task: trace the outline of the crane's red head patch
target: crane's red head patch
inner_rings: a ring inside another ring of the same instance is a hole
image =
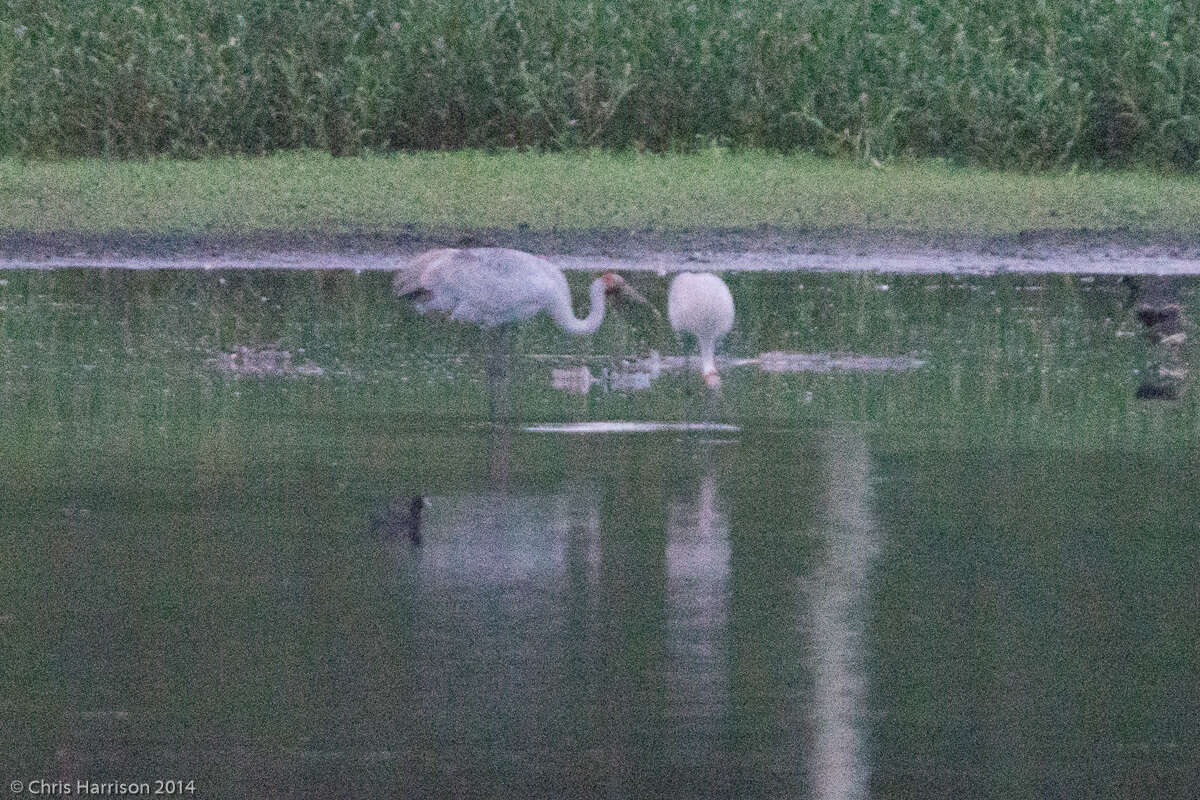
[[[624,279],[616,273],[611,271],[606,271],[601,275],[600,279],[604,282],[606,295],[610,297],[622,295],[626,287]]]

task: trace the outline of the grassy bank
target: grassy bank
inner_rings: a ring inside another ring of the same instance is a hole
[[[787,151],[803,149],[862,157],[936,156],[993,166],[1026,167],[1137,163],[1195,169],[1200,161],[1200,21],[1187,5],[1165,0],[1049,0],[1039,3],[976,4],[965,0],[894,0],[890,2],[641,0],[421,0],[98,0],[94,2],[3,0],[0,4],[0,154],[144,156],[150,154],[189,156],[312,148],[342,153],[475,147],[691,149],[710,142]]]
[[[247,233],[259,231],[380,232],[488,229],[575,230],[735,228],[851,229],[866,232],[996,235],[1029,230],[1116,230],[1144,234],[1200,234],[1200,179],[1138,172],[1062,173],[1033,176],[954,167],[928,162],[873,169],[840,160],[712,150],[698,153],[662,156],[592,152],[580,155],[483,154],[468,152],[340,158],[314,153],[194,161],[154,160],[142,162],[0,160],[0,231],[105,233],[113,231]]]

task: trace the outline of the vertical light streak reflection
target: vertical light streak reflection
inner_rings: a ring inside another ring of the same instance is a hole
[[[857,800],[868,795],[870,768],[864,746],[864,709],[867,695],[865,638],[868,615],[868,583],[871,567],[881,548],[882,533],[873,509],[870,456],[866,442],[856,432],[845,430],[832,433],[825,443],[828,482],[824,494],[824,517],[821,527],[827,550],[805,584],[801,601],[808,608],[805,618],[813,649],[813,710],[814,740],[810,774],[812,796],[818,800]]]

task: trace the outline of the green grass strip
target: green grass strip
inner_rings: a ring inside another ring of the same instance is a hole
[[[102,233],[119,231],[237,233],[264,231],[373,232],[410,229],[653,230],[754,228],[813,229],[987,235],[1033,230],[1119,230],[1136,234],[1200,233],[1200,178],[1140,172],[1001,173],[929,162],[887,164],[881,169],[846,161],[713,149],[693,154],[665,155],[612,154],[600,151],[566,154],[452,152],[335,158],[319,153],[291,153],[259,158],[223,158],[199,161],[150,160],[141,162],[0,160],[0,231]]]

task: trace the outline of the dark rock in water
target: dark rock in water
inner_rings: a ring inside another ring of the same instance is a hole
[[[409,499],[399,498],[392,501],[385,510],[374,515],[371,522],[372,533],[382,539],[392,539],[404,534],[414,546],[422,543],[421,531],[421,519],[423,510],[430,504],[425,495],[416,495]]]

